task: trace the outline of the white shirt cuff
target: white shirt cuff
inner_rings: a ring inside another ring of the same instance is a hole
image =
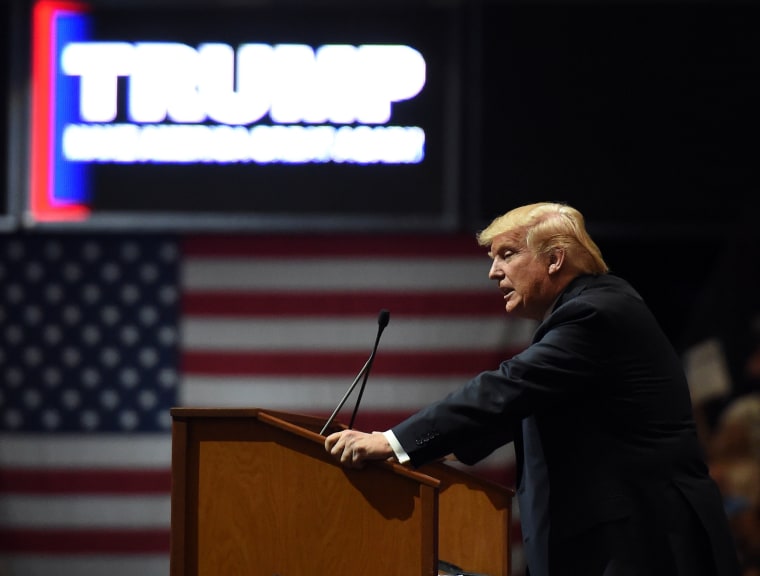
[[[386,430],[383,434],[389,443],[394,453],[397,460],[401,464],[405,464],[409,462],[410,458],[401,445],[391,430]]]

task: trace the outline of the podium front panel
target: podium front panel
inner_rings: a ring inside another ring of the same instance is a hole
[[[298,435],[252,418],[193,418],[180,421],[175,417],[174,435],[187,438],[175,438],[173,447],[184,451],[184,456],[173,454],[172,535],[172,576],[259,576],[306,576],[310,574],[332,576],[436,575],[438,509],[437,486],[394,472],[390,466],[371,464],[361,470],[347,470],[336,463],[325,452],[322,442],[309,439],[309,432]]]

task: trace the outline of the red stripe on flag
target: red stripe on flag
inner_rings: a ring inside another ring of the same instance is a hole
[[[365,363],[367,355],[363,353],[317,352],[260,352],[254,351],[228,352],[185,351],[182,360],[182,370],[184,374],[237,375],[343,375],[353,367],[360,367]],[[485,370],[496,369],[501,361],[519,352],[518,348],[501,352],[477,352],[452,350],[436,352],[386,352],[377,357],[373,365],[373,374],[389,376],[449,376],[459,374],[471,376]]]
[[[0,534],[0,552],[77,555],[88,554],[168,554],[170,549],[170,529],[135,529],[131,530],[87,529],[1,529]]]
[[[363,235],[298,235],[278,236],[274,235],[210,236],[190,237],[183,240],[183,253],[188,257],[239,257],[286,258],[296,263],[306,258],[342,257],[377,258],[385,257],[404,258],[448,259],[464,256],[481,256],[486,262],[486,250],[478,245],[474,235],[385,235],[381,234]]]
[[[270,292],[254,293],[222,291],[194,291],[183,294],[182,308],[184,314],[203,316],[259,316],[266,317],[287,315],[301,317],[371,315],[383,308],[388,308],[395,314],[402,314],[410,316],[495,316],[503,313],[500,304],[502,295],[494,288],[492,296],[481,291],[436,293],[404,294],[389,292],[350,293],[330,292],[322,293],[316,292],[283,294]]]
[[[169,494],[171,487],[171,472],[167,469],[149,470],[123,469],[101,470],[42,469],[0,469],[0,494],[43,494],[47,495],[58,494]]]

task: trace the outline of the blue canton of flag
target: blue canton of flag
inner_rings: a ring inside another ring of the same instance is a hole
[[[169,430],[172,423],[167,410],[176,403],[178,344],[178,249],[175,242],[164,240],[34,236],[22,241],[10,239],[0,244],[0,323],[0,364],[2,368],[1,426],[3,431],[46,432],[121,432]]]

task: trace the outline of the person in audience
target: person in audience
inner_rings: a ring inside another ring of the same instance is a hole
[[[724,503],[740,559],[743,576],[760,575],[760,393],[741,395],[726,406],[720,415],[714,432],[707,447],[710,472],[715,479],[724,497]]]
[[[502,293],[506,314],[540,321],[529,347],[490,370],[484,371],[447,396],[431,404],[386,431],[369,433],[348,429],[327,435],[324,449],[345,467],[359,468],[374,460],[388,460],[416,467],[451,455],[467,465],[476,463],[504,444],[514,442],[517,464],[517,498],[529,576],[739,576],[739,562],[718,486],[711,475],[698,437],[683,363],[645,302],[629,282],[611,273],[598,247],[587,232],[583,214],[564,203],[542,202],[516,208],[494,219],[476,238],[491,260],[489,275]],[[665,245],[662,253],[641,255],[652,259],[674,256]]]

